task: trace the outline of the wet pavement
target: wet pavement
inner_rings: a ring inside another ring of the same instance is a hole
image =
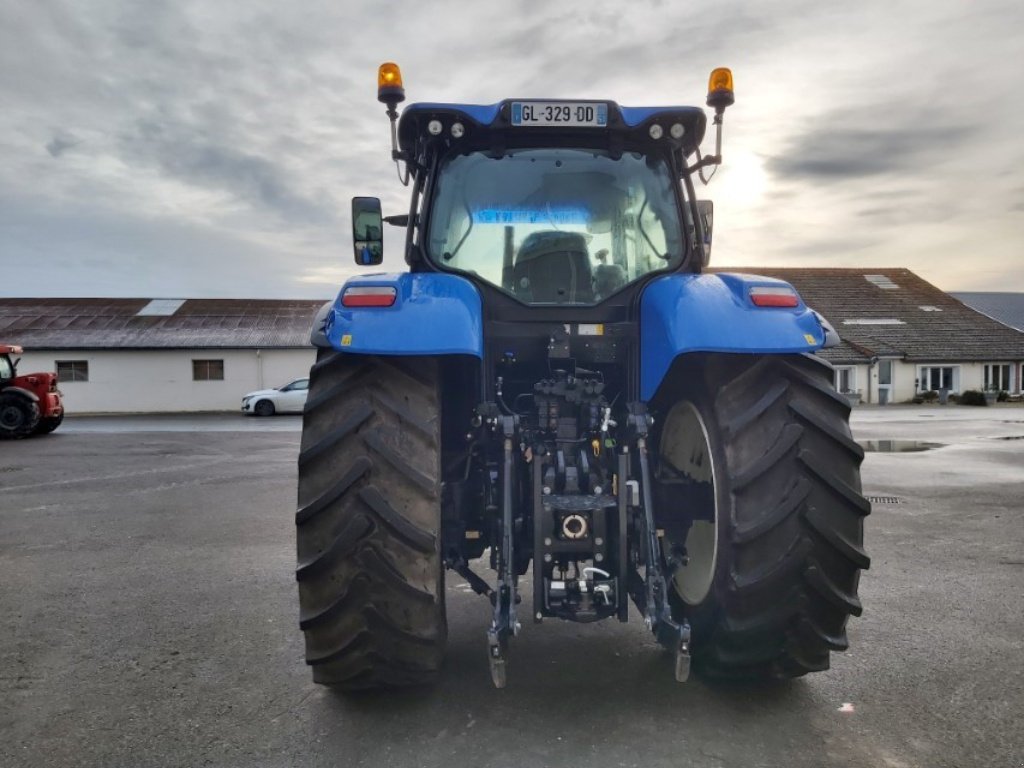
[[[629,624],[527,624],[513,645],[509,688],[491,688],[483,639],[490,607],[454,575],[448,580],[449,650],[443,680],[430,690],[347,698],[310,684],[297,625],[293,522],[299,418],[254,419],[237,416],[72,418],[52,437],[0,445],[0,766],[574,766],[1019,766],[1024,756],[1024,441],[1004,439],[1024,435],[1024,408],[911,407],[857,408],[853,426],[858,440],[943,442],[942,449],[907,453],[869,452],[863,466],[865,492],[879,499],[867,523],[866,547],[874,562],[860,582],[865,615],[850,622],[850,652],[834,656],[832,670],[778,686],[729,686],[672,682],[670,661],[646,634],[634,611]]]
[[[943,447],[946,444],[923,441],[882,439],[884,440],[864,440],[858,441],[865,452],[902,453],[926,451]]]
[[[155,414],[68,416],[60,428],[61,433],[113,433],[162,432],[236,432],[302,432],[302,415],[280,414],[269,417],[259,417],[232,412],[228,413],[193,414]]]

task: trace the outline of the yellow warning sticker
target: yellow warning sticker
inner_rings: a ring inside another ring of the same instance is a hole
[[[817,343],[816,339],[813,335],[809,334],[804,334],[805,341],[809,344],[815,344]]]
[[[604,324],[578,324],[577,329],[578,335],[585,336],[604,336]]]
[[[344,334],[341,339],[341,346],[350,346],[352,343],[352,336],[349,334]]]

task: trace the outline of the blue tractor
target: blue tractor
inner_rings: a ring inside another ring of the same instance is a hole
[[[311,370],[299,460],[297,529],[300,620],[314,681],[348,690],[425,684],[439,675],[446,641],[445,572],[455,571],[492,604],[485,648],[494,685],[506,685],[510,642],[526,622],[627,620],[633,611],[672,653],[674,678],[685,681],[690,671],[725,678],[788,678],[828,668],[831,652],[847,648],[846,619],[861,613],[857,580],[870,561],[863,548],[863,519],[871,510],[860,489],[861,448],[850,438],[848,401],[833,389],[831,367],[813,353],[837,341],[833,329],[786,283],[761,276],[706,272],[711,240],[711,206],[696,197],[694,180],[721,162],[722,113],[733,101],[733,77],[727,68],[713,71],[707,100],[717,131],[715,154],[702,157],[706,112],[695,107],[622,107],[611,101],[506,100],[490,105],[419,103],[396,112],[405,95],[398,67],[388,62],[378,72],[379,97],[391,121],[392,153],[412,197],[406,214],[383,217],[377,198],[354,198],[352,215],[357,265],[381,264],[384,224],[404,228],[407,272],[365,274],[349,280],[317,316],[311,337],[319,355]]]

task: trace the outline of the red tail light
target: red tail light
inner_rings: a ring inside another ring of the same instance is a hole
[[[396,302],[396,291],[395,287],[379,286],[360,286],[346,289],[342,296],[342,306],[347,307],[390,307]]]
[[[794,289],[784,286],[755,286],[750,289],[750,297],[753,304],[758,307],[779,307],[790,308],[799,306],[799,299]]]

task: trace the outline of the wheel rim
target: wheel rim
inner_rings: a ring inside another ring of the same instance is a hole
[[[24,421],[24,414],[22,410],[15,406],[8,406],[0,410],[0,425],[6,429],[15,429],[21,426]]]
[[[710,592],[714,579],[717,560],[718,538],[718,510],[715,465],[707,427],[701,414],[691,402],[684,401],[676,404],[668,414],[661,437],[661,460],[670,464],[674,474],[699,485],[710,484],[704,490],[711,501],[710,520],[697,520],[690,524],[683,542],[669,541],[667,534],[663,541],[663,547],[670,551],[682,545],[688,558],[686,564],[677,568],[673,578],[673,587],[685,604],[696,605],[703,601]]]

